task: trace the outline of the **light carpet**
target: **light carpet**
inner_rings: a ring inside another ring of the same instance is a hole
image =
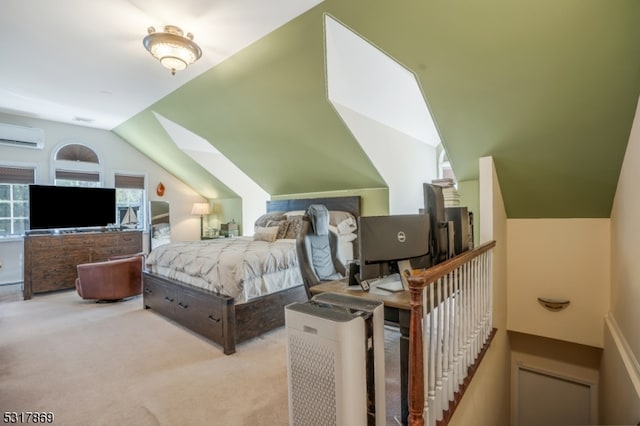
[[[5,411],[27,411],[54,412],[56,425],[171,425],[197,424],[218,425],[288,425],[288,414],[285,329],[280,328],[239,345],[235,354],[227,356],[222,353],[221,348],[158,315],[143,309],[141,297],[118,303],[101,304],[81,300],[73,290],[37,296],[30,300],[0,303],[0,410]],[[394,408],[390,405],[387,410],[392,422]]]

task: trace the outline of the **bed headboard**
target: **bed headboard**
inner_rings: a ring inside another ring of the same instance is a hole
[[[305,210],[312,204],[322,204],[326,206],[328,210],[337,210],[350,212],[356,217],[360,217],[360,206],[361,200],[360,196],[348,196],[344,197],[329,197],[321,198],[299,199],[275,200],[266,201],[266,212],[283,211]]]

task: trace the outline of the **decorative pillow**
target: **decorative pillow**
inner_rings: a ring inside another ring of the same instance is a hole
[[[296,239],[301,229],[303,224],[304,216],[300,215],[301,216],[289,216],[288,219],[289,225],[284,238],[289,239]]]
[[[266,226],[269,227],[277,226],[278,228],[276,239],[281,239],[285,238],[288,229],[290,224],[290,222],[286,220],[269,220]]]
[[[286,211],[285,214],[287,218],[288,219],[293,216],[303,216],[306,214],[306,210],[295,210],[293,211]]]
[[[343,235],[354,233],[357,229],[357,225],[355,220],[353,217],[349,217],[338,223],[337,226],[338,234]]]
[[[338,226],[338,224],[342,223],[344,220],[351,219],[355,220],[354,216],[349,212],[345,211],[334,210],[330,210],[329,215],[330,213],[330,225]]]
[[[255,222],[255,227],[267,227],[267,223],[271,220],[275,220],[276,221],[281,220],[285,220],[287,219],[283,211],[275,211],[277,212],[272,212],[266,213],[259,217]]]
[[[277,233],[279,228],[277,225],[272,227],[257,227],[254,236],[254,241],[263,241],[272,242],[276,240]]]
[[[330,231],[337,235],[339,240],[339,241],[350,242],[354,240],[358,237],[358,233],[354,232],[342,234],[339,232],[337,227],[330,225],[329,226]]]

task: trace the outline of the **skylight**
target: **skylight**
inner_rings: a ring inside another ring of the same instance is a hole
[[[325,15],[326,65],[328,98],[335,105],[340,105],[356,112],[429,145],[435,148],[440,142],[440,138],[416,77],[412,72],[362,37],[328,15]]]

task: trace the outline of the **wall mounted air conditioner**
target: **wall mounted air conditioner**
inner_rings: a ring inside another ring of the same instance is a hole
[[[39,128],[13,125],[12,124],[0,123],[0,145],[38,149],[43,149],[44,145],[44,130]]]

